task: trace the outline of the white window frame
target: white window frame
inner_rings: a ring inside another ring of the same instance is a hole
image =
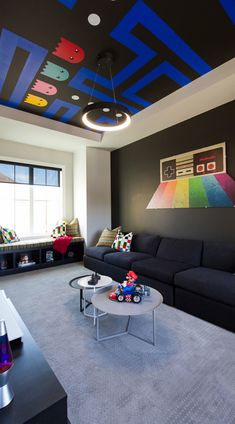
[[[63,216],[66,216],[66,193],[65,186],[66,188],[65,176],[66,174],[65,169],[65,165],[57,163],[37,161],[29,159],[28,160],[24,159],[20,159],[16,157],[6,156],[0,156],[0,161],[13,162],[24,165],[35,165],[47,168],[61,168],[61,186],[62,210]],[[33,206],[30,209],[30,230],[31,234],[22,236],[21,240],[35,239],[40,238],[50,237],[51,236],[44,233],[42,234],[33,234],[33,217],[34,209],[33,211],[34,206],[33,197],[33,186],[29,186],[30,188],[30,204]],[[15,206],[15,200],[16,200],[14,195],[14,208]]]

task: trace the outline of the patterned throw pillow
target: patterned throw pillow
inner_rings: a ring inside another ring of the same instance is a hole
[[[121,228],[122,227],[118,227],[112,230],[111,230],[107,228],[104,229],[100,237],[96,246],[100,246],[111,247],[118,232]]]
[[[74,218],[70,223],[67,223],[65,220],[66,224],[66,235],[75,237],[79,237],[80,236],[79,231],[79,225],[78,218]]]
[[[53,238],[62,237],[66,235],[66,226],[65,222],[63,222],[55,226],[55,228],[53,228],[51,237]]]
[[[11,229],[5,228],[2,227],[1,232],[3,240],[3,242],[9,244],[9,243],[13,243],[19,241],[21,241],[20,240],[17,235],[15,231]]]
[[[2,228],[0,225],[0,244],[3,244],[4,242],[2,235]]]
[[[129,233],[125,235],[119,230],[111,247],[117,250],[125,252],[129,252],[130,250],[133,234],[132,232]]]

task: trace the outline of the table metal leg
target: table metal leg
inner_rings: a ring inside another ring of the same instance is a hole
[[[81,288],[80,289],[80,312],[84,312],[84,316],[85,315],[88,316],[90,316],[83,311],[85,311],[86,308],[90,305],[91,305],[91,303],[87,301],[86,300],[83,295],[83,290],[85,289]]]
[[[129,331],[128,330],[128,334],[132,335],[134,337],[146,342],[146,343],[150,344],[154,346],[156,345],[156,341],[155,326],[155,313],[156,309],[155,308],[152,312],[152,340],[150,341],[146,339],[141,337],[138,335],[134,334]]]
[[[107,340],[118,337],[124,335],[128,334],[128,329],[130,320],[130,316],[128,317],[128,321],[126,327],[126,331],[118,333],[112,334],[114,335],[100,337],[100,317],[101,317],[108,314],[105,313],[101,313],[103,314],[97,315],[96,320],[96,337],[97,341],[102,341]]]
[[[94,307],[93,306],[94,310],[94,315],[93,322],[94,326],[96,324],[96,320],[98,315],[98,310]]]
[[[98,314],[98,310],[94,307],[96,306],[93,306],[93,323],[95,326],[96,323],[96,319]],[[96,289],[94,286],[94,294],[96,290]]]
[[[128,316],[128,319],[126,327],[126,332],[128,332],[129,328],[130,318],[132,317]]]
[[[97,315],[96,324],[96,337],[97,341],[100,341],[99,332],[99,318]]]
[[[154,346],[156,346],[156,329],[155,324],[156,314],[156,310],[155,308],[152,312],[152,340],[150,341],[137,335],[130,332],[129,329],[130,320],[131,316],[128,316],[128,320],[126,326],[126,331],[114,334],[113,335],[100,337],[100,317],[104,315],[103,314],[99,315],[97,310],[96,323],[96,337],[97,341],[102,341],[110,339],[121,336],[126,334],[130,334],[130,335],[143,341]]]
[[[99,313],[99,310],[96,308],[94,308],[93,318],[94,320],[94,326],[96,323],[96,321],[99,316],[99,318],[106,315],[108,314],[104,312],[105,313]],[[89,316],[88,314],[87,316]]]
[[[93,306],[92,302],[89,302],[86,298],[86,293],[87,289],[85,287],[84,289],[80,289],[80,311],[83,312],[84,316],[88,317],[93,318],[93,322],[95,326],[96,322],[97,316],[103,316],[108,314],[106,313],[101,313],[100,315],[98,309]],[[90,305],[92,305],[93,311],[92,313],[87,313],[86,310]],[[96,289],[94,286],[94,291],[95,293]]]
[[[156,343],[156,333],[155,324],[156,314],[156,310],[155,308],[152,312],[153,326],[153,344],[155,347]]]
[[[86,311],[86,307],[89,306],[89,302],[87,302],[86,297],[86,288],[84,288],[83,291],[83,305],[84,305],[83,307],[84,311],[84,315],[86,316],[90,316],[90,314],[87,314]]]
[[[83,312],[83,289],[80,289],[80,312]]]

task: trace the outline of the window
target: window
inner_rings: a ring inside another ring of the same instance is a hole
[[[37,235],[50,234],[57,221],[62,219],[62,202],[61,169],[50,168],[14,163],[4,162],[0,162],[0,225],[15,229],[17,233],[20,237],[28,235]]]
[[[3,182],[14,182],[14,165],[4,163],[0,163],[0,181]]]

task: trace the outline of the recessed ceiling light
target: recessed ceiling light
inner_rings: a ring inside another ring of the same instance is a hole
[[[110,112],[110,109],[108,108],[103,108],[103,110],[102,108],[103,112],[108,113],[106,112]]]
[[[77,95],[73,95],[70,97],[74,100],[79,100],[79,96]]]
[[[101,21],[101,20],[100,16],[94,13],[90,14],[88,17],[88,21],[90,25],[95,26],[99,25]]]
[[[116,113],[116,115],[115,116],[119,118],[123,116],[121,113]]]
[[[88,102],[88,105],[91,105],[95,102]]]

